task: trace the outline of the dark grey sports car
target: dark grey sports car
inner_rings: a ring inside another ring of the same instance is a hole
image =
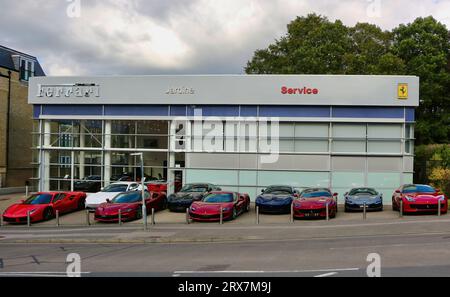
[[[345,202],[345,212],[352,211],[362,211],[365,203],[367,211],[372,210],[383,211],[383,201],[382,194],[378,192],[372,188],[360,187],[362,188],[353,188],[348,192],[344,194]]]
[[[215,185],[206,183],[194,183],[190,184],[186,184],[179,192],[169,195],[168,200],[168,210],[175,212],[180,211],[178,212],[184,211],[189,208],[193,201],[198,201],[202,199],[206,194],[212,191],[221,191],[221,188]]]

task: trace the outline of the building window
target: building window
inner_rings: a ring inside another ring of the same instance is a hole
[[[31,60],[23,59],[22,57],[20,64],[20,79],[24,81],[28,81],[30,77],[34,76],[34,70],[35,62]]]

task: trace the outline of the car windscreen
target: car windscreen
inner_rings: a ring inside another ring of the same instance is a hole
[[[127,191],[128,185],[126,184],[111,184],[103,189],[102,192],[123,192]]]
[[[403,193],[435,193],[436,191],[433,187],[426,185],[414,185],[412,186],[408,186],[404,188],[403,189]]]
[[[308,198],[325,197],[332,197],[331,193],[327,191],[307,191],[309,192],[304,192],[301,194],[301,198]]]
[[[264,189],[264,194],[292,194],[292,189],[289,187],[268,187],[265,191]]]
[[[25,204],[31,205],[44,204],[48,204],[51,202],[53,195],[51,194],[33,194],[35,195],[31,195],[24,203]]]
[[[377,193],[374,189],[366,188],[360,188],[356,189],[352,189],[349,193],[349,195],[353,196],[354,195],[377,195]]]
[[[214,193],[207,196],[203,199],[203,202],[216,203],[220,203],[233,202],[234,198],[233,199],[233,194],[229,193]]]
[[[133,191],[135,192],[130,192],[118,194],[117,196],[113,198],[111,202],[114,203],[133,203],[138,202],[142,200],[141,191]]]
[[[180,191],[181,192],[206,192],[208,189],[209,188],[205,185],[201,185],[187,184],[189,185],[185,185]]]

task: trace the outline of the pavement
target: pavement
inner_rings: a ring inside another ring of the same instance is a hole
[[[387,209],[382,212],[369,212],[365,221],[360,213],[345,213],[341,210],[335,220],[298,220],[291,224],[288,215],[260,215],[260,224],[256,224],[254,211],[243,215],[234,221],[223,223],[196,223],[186,224],[184,213],[157,212],[155,225],[149,225],[145,232],[140,221],[120,225],[99,223],[85,226],[85,212],[77,212],[61,217],[61,225],[57,228],[54,220],[29,226],[5,225],[0,228],[0,276],[64,276],[67,267],[66,258],[69,253],[77,253],[81,256],[83,276],[244,276],[366,276],[369,263],[366,257],[374,252],[380,256],[383,276],[450,276],[450,216],[420,215],[399,217],[398,213]],[[20,197],[12,196],[0,196],[0,211]]]

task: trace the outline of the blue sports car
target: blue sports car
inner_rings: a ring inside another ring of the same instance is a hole
[[[290,213],[292,201],[299,196],[298,190],[293,187],[284,185],[273,185],[261,191],[263,192],[256,198],[255,202],[261,213]]]
[[[382,194],[378,192],[372,188],[360,187],[362,188],[353,188],[348,192],[344,194],[345,200],[345,212],[352,211],[362,211],[365,203],[366,205],[366,210],[374,210],[383,211],[383,199]]]

